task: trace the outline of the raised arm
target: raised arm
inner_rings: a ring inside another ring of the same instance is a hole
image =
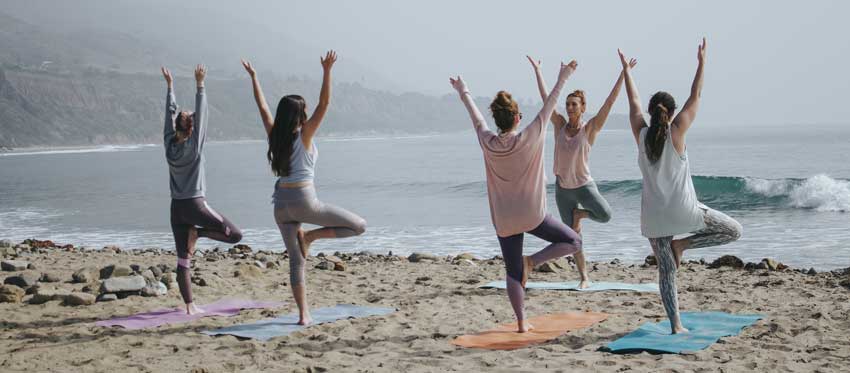
[[[267,136],[271,133],[272,128],[274,124],[274,118],[269,109],[268,104],[265,98],[254,68],[250,62],[243,59],[242,58],[241,63],[248,73],[252,80],[253,92],[256,104],[258,108]]]
[[[591,144],[593,143],[597,134],[602,129],[613,106],[617,99],[623,84],[624,78],[624,73],[621,71],[613,88],[598,112],[588,123],[589,135],[589,140]],[[636,64],[636,60],[632,59],[629,63],[629,69],[633,68]]]
[[[474,127],[477,133],[488,130],[484,117],[475,104],[473,99],[462,77],[458,75],[455,79],[450,77],[450,85],[456,90],[460,97],[460,98],[467,110]]]
[[[706,39],[704,38],[698,48],[698,66],[691,89],[690,94],[679,113],[672,122],[674,128],[671,128],[674,142],[683,143],[685,134],[691,125],[697,113],[703,84],[703,74],[705,62],[706,44]]]
[[[536,135],[542,135],[544,132],[545,124],[551,119],[552,113],[557,103],[562,89],[570,75],[574,72],[577,67],[577,62],[573,60],[568,64],[561,63],[561,67],[558,76],[558,80],[544,101],[543,106],[535,118],[522,132],[532,138],[536,138]]]
[[[192,133],[194,140],[195,151],[201,152],[205,143],[208,118],[208,106],[205,91],[204,81],[207,70],[207,66],[198,64],[194,72],[197,88],[195,102],[195,127]]]
[[[320,94],[319,101],[312,115],[302,126],[301,135],[302,144],[309,148],[313,138],[319,127],[329,107],[331,92],[331,70],[337,59],[337,55],[335,51],[331,50],[326,53],[325,57],[320,59],[323,70],[323,80]]]
[[[174,123],[177,108],[175,96],[173,90],[173,79],[169,70],[165,67],[161,67],[161,71],[167,84],[167,93],[165,105],[165,113],[163,133],[163,140],[166,145],[172,137],[173,138],[175,134]]]
[[[631,65],[637,61],[633,59],[627,61],[627,60],[623,53],[618,48],[618,52],[623,69],[622,73],[625,81],[627,95],[629,100],[629,116],[631,127],[635,140],[639,145],[639,138],[641,129],[647,126],[643,116],[642,111],[639,94],[631,74]]]
[[[531,64],[533,68],[536,78],[539,93],[542,101],[545,101],[548,95],[545,81],[542,75],[540,67],[541,61],[537,60],[536,62],[531,56],[526,56]],[[553,124],[559,127],[565,125],[567,122],[566,118],[557,112],[557,110],[554,110],[551,119]]]

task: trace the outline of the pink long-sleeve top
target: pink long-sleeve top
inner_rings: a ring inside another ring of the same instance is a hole
[[[487,186],[491,217],[498,236],[505,237],[529,231],[540,225],[546,214],[546,180],[543,165],[543,157],[545,134],[545,126],[549,121],[565,81],[560,79],[544,102],[543,107],[531,123],[519,132],[513,131],[501,134],[496,134],[488,128],[483,116],[475,105],[469,92],[461,92],[461,98],[472,119],[483,152],[486,172]]]

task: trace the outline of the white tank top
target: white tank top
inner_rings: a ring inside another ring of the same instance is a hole
[[[687,233],[699,230],[705,227],[704,218],[695,191],[692,180],[686,151],[680,156],[673,145],[670,126],[666,126],[667,136],[661,156],[655,163],[651,163],[645,151],[645,138],[649,128],[642,129],[640,134],[638,163],[643,177],[642,188],[641,215],[641,234],[648,238],[654,238],[670,236]]]

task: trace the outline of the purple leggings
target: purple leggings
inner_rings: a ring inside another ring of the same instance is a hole
[[[189,269],[191,256],[188,249],[189,232],[192,227],[197,227],[198,237],[206,237],[217,241],[235,244],[242,240],[242,233],[238,227],[212,209],[207,203],[204,197],[178,200],[172,198],[171,209],[171,224],[178,258],[177,275],[177,281],[184,303],[192,303],[192,295]]]
[[[533,262],[535,266],[556,258],[574,254],[582,250],[582,242],[580,236],[564,223],[546,214],[542,223],[532,230],[527,232],[550,243],[549,245],[531,256]],[[498,237],[505,264],[507,275],[506,279],[508,296],[518,320],[524,320],[524,298],[525,292],[521,284],[524,268],[522,259],[523,253],[523,242],[524,232],[506,237]]]

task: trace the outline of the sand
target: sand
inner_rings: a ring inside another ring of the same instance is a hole
[[[233,277],[238,263],[254,263],[254,253],[241,260],[225,255],[209,255],[211,261],[196,259],[195,274],[206,279],[208,286],[194,286],[195,300],[201,304],[225,297],[248,297],[258,300],[287,302],[280,309],[244,311],[235,317],[204,318],[191,323],[140,330],[96,327],[94,321],[183,304],[176,289],[161,297],[132,296],[114,301],[73,307],[54,300],[44,304],[0,303],[0,372],[81,371],[162,372],[343,371],[378,372],[475,371],[735,372],[748,371],[847,371],[850,361],[850,294],[846,273],[828,272],[812,275],[791,271],[744,270],[728,268],[712,269],[695,262],[684,264],[679,275],[680,305],[684,311],[715,310],[737,313],[760,313],[767,316],[737,336],[727,337],[707,349],[690,355],[615,354],[599,351],[601,346],[630,332],[643,323],[666,318],[657,293],[605,292],[529,291],[526,312],[530,316],[567,311],[592,311],[609,313],[609,319],[588,328],[571,332],[545,344],[513,351],[489,351],[458,348],[448,343],[456,336],[489,329],[514,319],[504,290],[480,289],[476,286],[505,277],[501,260],[437,261],[408,262],[406,258],[369,255],[344,256],[346,271],[322,270],[314,268],[322,260],[313,256],[308,263],[309,300],[313,308],[345,303],[393,307],[399,310],[388,316],[349,320],[315,326],[294,334],[265,342],[202,335],[200,331],[295,312],[288,284],[288,261],[280,254],[264,254],[270,261],[281,264],[277,269],[261,269],[252,276]],[[41,286],[80,291],[85,284],[70,284],[72,272],[85,266],[103,267],[110,264],[137,264],[143,267],[164,263],[174,267],[174,254],[156,252],[138,253],[103,251],[77,252],[58,249],[41,249],[16,256],[33,264],[37,269],[0,273],[3,277],[25,272],[57,274],[63,282]],[[591,279],[603,281],[654,282],[657,274],[655,266],[615,263],[591,263]],[[569,269],[556,273],[532,273],[531,281],[576,281],[578,273]]]

